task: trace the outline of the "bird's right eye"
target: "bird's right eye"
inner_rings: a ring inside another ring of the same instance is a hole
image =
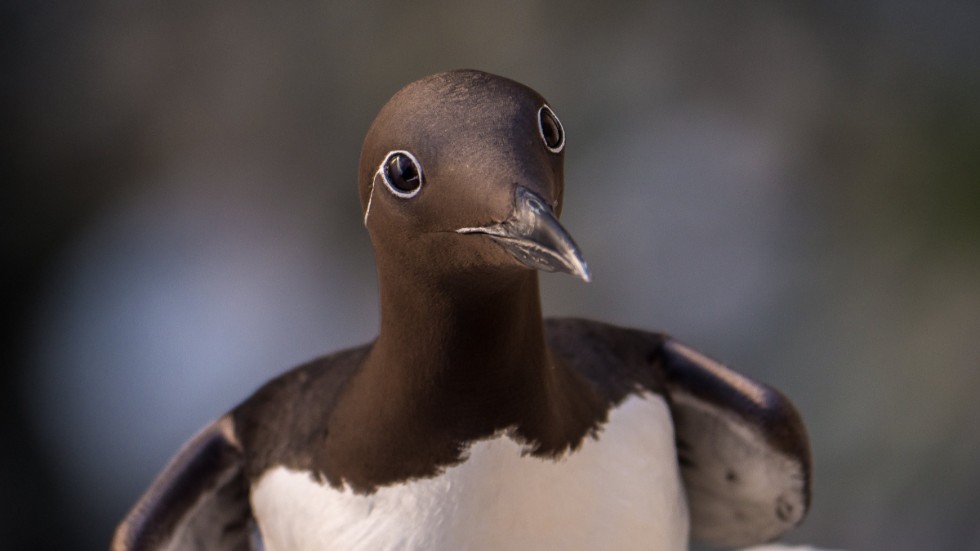
[[[554,153],[559,153],[563,149],[565,141],[564,132],[562,126],[554,112],[546,104],[538,110],[538,119],[540,136],[549,150]]]
[[[412,154],[406,151],[392,151],[386,157],[380,168],[381,173],[386,185],[392,193],[399,197],[410,198],[414,196],[420,191],[423,181],[423,176],[420,164]]]

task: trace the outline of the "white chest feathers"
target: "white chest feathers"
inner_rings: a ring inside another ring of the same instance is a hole
[[[360,495],[316,483],[308,474],[279,467],[266,472],[252,489],[252,503],[267,551],[342,550],[598,550],[680,550],[688,548],[688,511],[679,475],[670,412],[658,395],[632,396],[612,411],[597,440],[587,439],[578,450],[556,461],[522,455],[522,446],[505,435],[475,443],[469,448],[468,459],[435,477],[377,489],[372,495]]]

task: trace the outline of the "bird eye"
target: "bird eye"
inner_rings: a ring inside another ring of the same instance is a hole
[[[565,141],[563,129],[558,119],[552,110],[547,105],[543,105],[538,112],[539,124],[539,132],[547,148],[554,153],[558,153],[563,149]]]
[[[392,151],[386,157],[379,170],[388,188],[396,195],[403,198],[410,198],[416,195],[421,188],[423,180],[421,168],[418,162],[412,154],[406,151]]]

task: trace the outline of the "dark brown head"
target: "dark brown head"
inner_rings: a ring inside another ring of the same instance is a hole
[[[486,272],[532,268],[570,273],[588,281],[589,271],[576,245],[557,220],[562,204],[563,182],[564,130],[544,98],[530,88],[504,78],[477,71],[465,70],[435,74],[412,83],[395,94],[378,114],[364,140],[359,169],[359,193],[365,220],[381,268],[393,261],[402,269],[412,269],[437,276],[473,271]]]

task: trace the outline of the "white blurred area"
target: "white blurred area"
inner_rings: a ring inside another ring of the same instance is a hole
[[[375,326],[377,304],[368,264],[357,271],[357,257],[332,262],[316,233],[326,225],[297,222],[290,214],[304,209],[285,200],[276,209],[250,194],[246,181],[255,177],[240,173],[232,197],[212,193],[215,185],[202,185],[189,173],[190,186],[148,186],[110,207],[60,261],[39,317],[38,367],[32,386],[40,431],[56,456],[64,460],[65,483],[80,497],[100,493],[122,501],[131,500],[133,488],[146,485],[147,466],[156,469],[194,432],[235,405],[275,373],[326,352],[369,339]]]
[[[63,80],[62,89],[42,79],[25,107],[37,149],[58,160],[80,149],[97,160],[81,178],[69,163],[31,197],[54,215],[84,210],[45,261],[26,342],[29,365],[22,380],[26,417],[62,500],[72,505],[66,531],[82,547],[103,547],[114,524],[186,438],[276,374],[307,359],[373,339],[378,321],[374,269],[355,191],[359,145],[375,112],[402,84],[435,71],[471,66],[520,80],[545,95],[567,129],[565,225],[584,251],[595,279],[588,285],[562,275],[542,275],[545,311],[664,331],[783,391],[798,404],[810,428],[816,469],[812,515],[789,539],[834,549],[980,549],[975,515],[980,506],[980,441],[973,437],[980,380],[980,210],[977,206],[975,146],[980,144],[977,35],[962,22],[978,10],[955,0],[926,8],[865,0],[796,10],[773,3],[721,8],[679,2],[637,3],[619,11],[585,2],[517,2],[473,7],[366,2],[344,9],[328,4],[246,8],[229,2],[173,7],[104,6],[52,22],[61,43],[34,47],[41,69]]]

